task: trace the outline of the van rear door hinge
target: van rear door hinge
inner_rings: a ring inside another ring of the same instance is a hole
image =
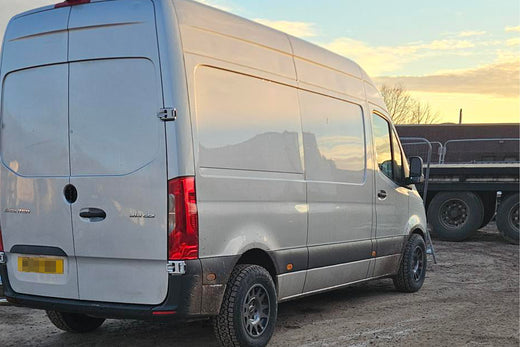
[[[158,118],[164,121],[175,121],[177,116],[177,112],[176,108],[161,108],[158,114],[157,115]]]

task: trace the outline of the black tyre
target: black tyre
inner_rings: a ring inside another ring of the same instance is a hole
[[[496,220],[497,226],[503,237],[507,241],[514,244],[519,244],[519,193],[508,196],[502,200],[498,208],[497,213]]]
[[[60,329],[68,332],[79,333],[83,333],[92,331],[96,329],[104,323],[105,319],[101,318],[92,317],[82,314],[70,313],[54,311],[46,311],[47,315],[50,320],[56,327]]]
[[[394,285],[397,290],[410,293],[418,291],[424,283],[427,265],[426,249],[424,240],[420,235],[412,234],[405,247],[397,275],[393,279]]]
[[[221,346],[251,346],[258,347],[267,345],[274,331],[277,315],[277,300],[275,286],[269,272],[262,267],[255,265],[239,264],[234,268],[227,285],[219,315],[213,318],[214,331]]]
[[[479,229],[483,222],[484,212],[483,204],[479,196],[471,192],[442,192],[436,194],[431,201],[428,207],[427,213],[428,221],[432,227],[432,234],[442,239],[450,241],[462,241],[468,238]]]

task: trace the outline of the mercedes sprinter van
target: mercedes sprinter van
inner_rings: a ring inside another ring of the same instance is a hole
[[[391,277],[399,291],[416,292],[423,284],[426,268],[426,220],[422,201],[413,184],[422,180],[421,158],[406,158],[383,101],[373,82],[356,63],[292,36],[189,0],[71,0],[16,15],[6,29],[1,57],[0,200],[0,271],[6,296],[13,304],[46,310],[51,321],[60,329],[75,332],[92,331],[107,318],[160,319],[212,318],[218,340],[225,346],[265,346],[274,332],[278,303],[376,278]]]

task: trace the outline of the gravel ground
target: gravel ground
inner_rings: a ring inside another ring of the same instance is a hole
[[[413,294],[398,293],[394,290],[391,280],[380,280],[353,286],[348,288],[280,304],[276,332],[269,346],[350,346],[387,345],[476,346],[519,346],[519,247],[504,243],[493,225],[489,225],[467,242],[457,243],[435,241],[438,263],[434,266],[430,258],[428,274],[422,290]],[[210,324],[206,322],[195,322],[182,324],[151,323],[135,321],[108,320],[101,328],[92,333],[77,335],[61,332],[50,323],[43,312],[0,304],[0,346],[136,346],[216,346]]]

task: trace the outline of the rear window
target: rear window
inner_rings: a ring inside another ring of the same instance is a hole
[[[22,70],[8,74],[4,81],[3,90],[2,107],[1,149],[3,163],[13,171],[22,176],[69,176],[68,127],[68,69],[67,64],[60,64]]]

